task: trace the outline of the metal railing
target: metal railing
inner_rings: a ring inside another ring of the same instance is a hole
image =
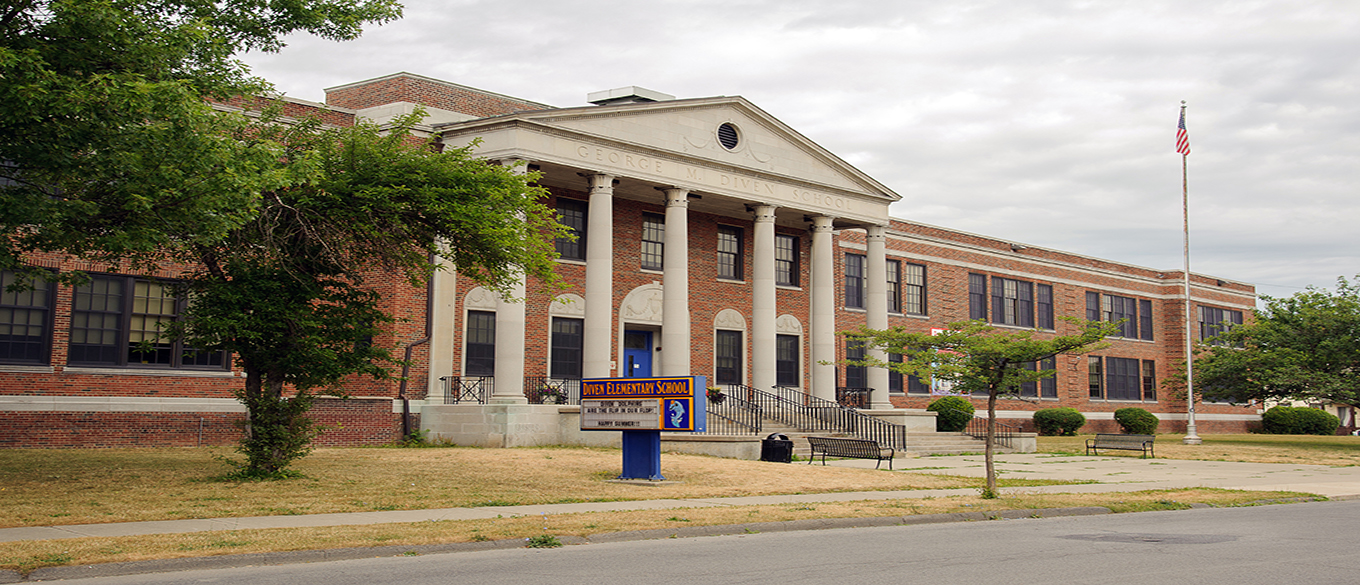
[[[561,378],[554,378],[546,376],[525,376],[523,392],[530,404],[564,404],[579,405],[581,401],[581,379]]]
[[[747,386],[731,385],[727,393],[731,395],[746,396],[757,406],[764,417],[798,429],[811,432],[822,431],[845,434],[857,438],[877,441],[881,445],[901,449],[906,449],[906,427],[890,423],[864,414],[838,403],[815,397],[794,388],[775,386],[768,392]]]
[[[449,404],[468,402],[484,404],[488,396],[494,391],[494,377],[472,376],[447,376],[439,378],[443,387],[444,403]]]
[[[735,435],[760,434],[762,426],[762,410],[760,406],[742,396],[734,395],[730,392],[722,394],[720,398],[710,397],[707,402],[707,431],[702,434],[719,435]]]
[[[836,402],[844,406],[851,408],[869,408],[870,400],[870,396],[873,390],[871,388],[857,387],[836,387]]]
[[[970,414],[958,409],[942,407],[941,411],[947,411],[962,414],[967,414],[971,417],[962,432],[976,439],[985,441],[987,430],[987,416],[977,416],[976,413]],[[997,420],[995,424],[995,445],[1000,447],[1011,448],[1017,435],[1021,432],[1021,427],[1004,423]]]

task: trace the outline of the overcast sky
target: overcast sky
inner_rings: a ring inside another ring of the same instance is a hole
[[[406,0],[404,19],[378,27],[349,44],[296,36],[281,53],[243,56],[254,72],[290,96],[322,102],[325,87],[406,71],[556,106],[581,106],[588,92],[634,85],[686,98],[739,94],[903,196],[891,210],[896,217],[1159,269],[1182,268],[1181,157],[1173,149],[1180,100],[1188,101],[1191,270],[1256,285],[1261,294],[1283,296],[1360,272],[1360,2],[1346,1],[1121,2],[704,0],[682,2]]]

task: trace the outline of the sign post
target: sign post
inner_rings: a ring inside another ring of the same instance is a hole
[[[617,479],[665,480],[660,471],[660,432],[702,432],[706,430],[706,378],[702,376],[683,377],[586,379],[582,381],[581,430],[603,430],[622,431],[622,472]]]

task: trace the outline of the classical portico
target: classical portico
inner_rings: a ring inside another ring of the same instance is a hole
[[[703,375],[709,379],[767,389],[776,385],[795,386],[820,398],[835,400],[839,255],[833,247],[833,231],[865,229],[868,238],[865,309],[870,326],[887,327],[884,230],[895,194],[739,96],[533,111],[434,126],[434,133],[448,146],[472,145],[476,155],[492,160],[523,160],[540,175],[540,185],[585,200],[583,290],[572,291],[583,298],[581,377],[631,376],[646,361],[651,375]],[[508,302],[506,314],[495,312],[495,393],[497,401],[512,401],[517,377],[546,371],[543,363],[526,363],[523,307]],[[888,408],[886,371],[872,368],[873,408]],[[431,399],[439,378],[463,375],[457,360],[443,360],[431,376]],[[629,264],[648,244],[664,250],[658,266]],[[714,277],[708,273],[713,257],[735,257],[735,272]],[[460,353],[448,336],[435,336],[446,344],[430,351]],[[640,333],[651,339],[647,354],[636,353]],[[733,338],[741,342],[735,358],[712,356],[731,349]],[[740,317],[740,330],[730,319],[719,321],[718,312]],[[445,306],[446,291],[436,291],[436,306]],[[724,236],[734,248],[717,250]],[[790,350],[796,350],[795,363],[790,374]],[[702,316],[695,318],[696,302],[704,307]],[[647,239],[657,232],[665,234],[654,243]],[[699,234],[720,233],[712,241]],[[633,208],[645,210],[641,220]]]

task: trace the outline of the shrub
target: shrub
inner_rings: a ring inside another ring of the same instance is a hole
[[[928,411],[937,412],[937,432],[958,432],[963,431],[974,416],[974,408],[968,399],[957,396],[945,396],[934,401],[927,407]]]
[[[1341,422],[1336,416],[1319,409],[1304,407],[1276,406],[1266,411],[1262,417],[1263,432],[1273,434],[1291,434],[1334,435]]]
[[[1067,436],[1072,436],[1085,424],[1086,420],[1084,416],[1074,408],[1068,407],[1061,407],[1038,410],[1034,413],[1033,418],[1034,423],[1040,434],[1050,436],[1058,435]]]
[[[1155,415],[1144,409],[1135,407],[1128,407],[1116,410],[1114,416],[1124,433],[1150,435],[1155,434],[1160,421]]]

